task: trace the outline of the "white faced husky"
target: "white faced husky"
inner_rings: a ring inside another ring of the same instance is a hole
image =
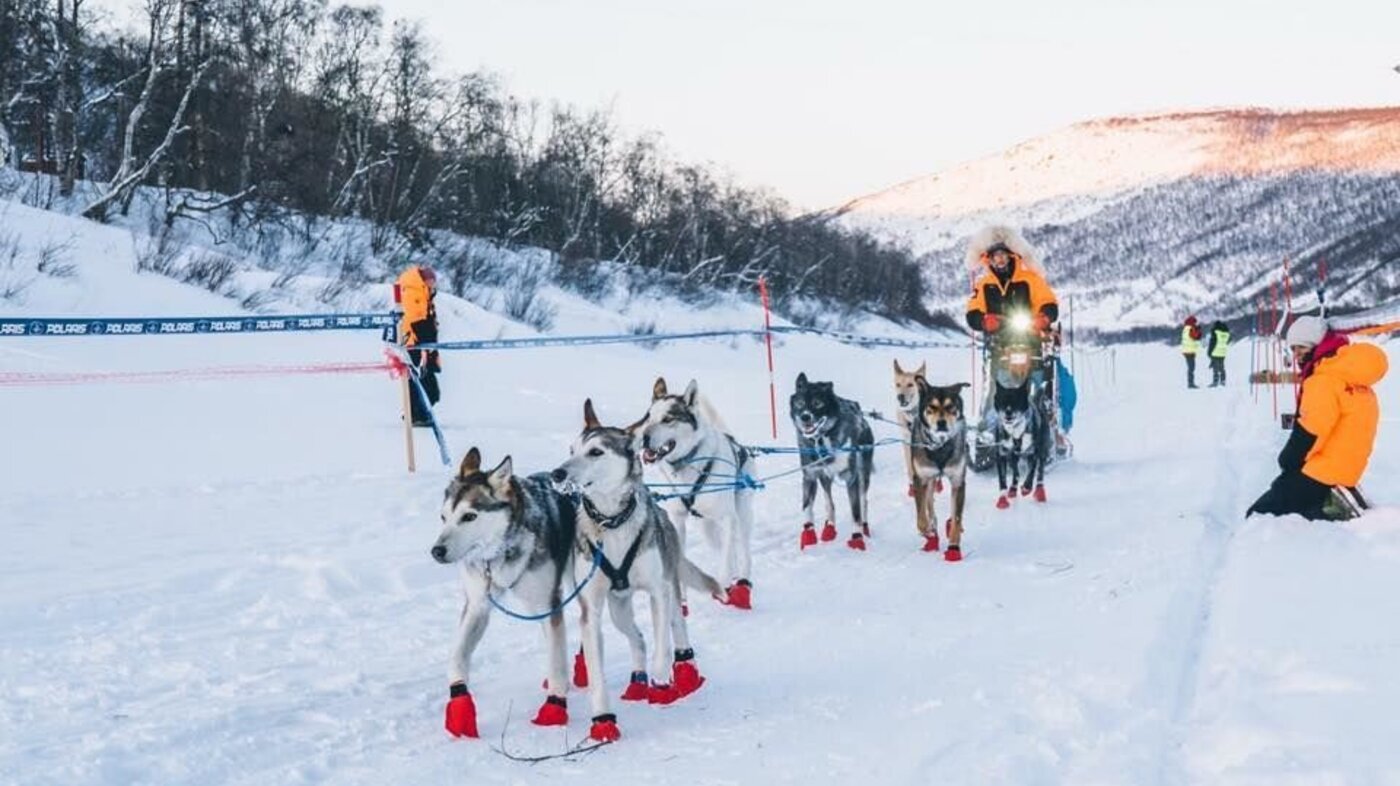
[[[666,705],[698,690],[704,681],[697,670],[680,604],[680,582],[718,597],[721,586],[682,556],[676,529],[643,484],[636,431],[604,427],[598,422],[590,400],[584,406],[585,428],[571,449],[571,458],[551,473],[554,483],[580,492],[579,539],[590,559],[602,555],[600,571],[583,590],[582,640],[594,716],[590,737],[604,742],[621,738],[615,715],[610,712],[604,676],[599,610],[606,598],[614,623],[629,640],[632,659],[632,677],[622,700],[641,700]],[[632,593],[638,590],[648,593],[654,630],[649,685],[645,644],[632,612]]]
[[[664,377],[654,383],[652,403],[645,418],[635,427],[640,429],[643,461],[657,466],[682,496],[663,503],[678,531],[684,550],[687,521],[693,518],[703,525],[714,543],[722,536],[726,575],[730,581],[727,591],[727,603],[741,609],[751,609],[751,553],[753,489],[737,485],[716,493],[713,487],[734,481],[741,475],[753,476],[753,456],[729,434],[708,401],[699,394],[697,383],[692,379],[682,395],[669,395]]]
[[[471,657],[484,633],[492,607],[489,598],[508,592],[514,604],[526,612],[543,616],[549,651],[548,696],[533,722],[540,725],[566,725],[565,631],[562,610],[564,597],[574,589],[574,560],[577,519],[574,503],[554,490],[548,474],[542,473],[523,478],[514,477],[509,455],[491,471],[482,471],[480,452],[473,446],[446,490],[442,511],[443,530],[431,550],[432,557],[441,564],[460,563],[466,595],[456,646],[449,666],[450,696],[446,712],[446,730],[454,736],[478,737],[476,713],[469,687]]]

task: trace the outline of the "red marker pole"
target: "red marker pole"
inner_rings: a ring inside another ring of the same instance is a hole
[[[765,339],[767,354],[767,359],[770,381],[770,413],[772,438],[777,439],[776,393],[771,328],[771,314],[769,292],[766,277],[760,277],[758,284],[762,306],[764,311]]]

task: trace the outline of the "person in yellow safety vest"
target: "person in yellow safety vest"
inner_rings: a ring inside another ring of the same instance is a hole
[[[1194,379],[1196,364],[1196,357],[1200,349],[1200,341],[1202,333],[1197,323],[1197,318],[1192,314],[1186,319],[1181,332],[1181,350],[1186,360],[1188,388],[1194,389],[1198,387]]]
[[[403,311],[399,326],[399,342],[406,347],[438,343],[438,323],[434,300],[436,292],[436,275],[428,266],[412,266],[402,273],[396,283],[396,294]],[[432,422],[427,409],[440,401],[440,387],[436,376],[441,370],[440,356],[437,350],[425,351],[409,349],[410,362],[417,368],[422,389],[429,400],[425,403],[415,389],[410,397],[412,422],[414,426],[429,426]]]
[[[1222,321],[1216,321],[1212,327],[1208,345],[1207,353],[1210,359],[1210,368],[1212,372],[1212,380],[1211,387],[1217,387],[1224,386],[1226,382],[1225,361],[1230,341],[1230,334],[1228,326]]]

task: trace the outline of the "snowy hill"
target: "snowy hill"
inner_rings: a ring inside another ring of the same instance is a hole
[[[483,740],[452,740],[442,731],[445,669],[462,600],[455,572],[430,560],[445,474],[420,442],[420,474],[404,473],[396,386],[382,375],[270,378],[124,386],[0,387],[0,432],[12,449],[0,485],[0,784],[546,783],[687,784],[750,783],[1388,783],[1400,770],[1391,735],[1400,633],[1388,620],[1400,587],[1400,493],[1384,480],[1400,471],[1396,372],[1379,390],[1387,416],[1368,478],[1381,510],[1341,527],[1290,519],[1241,521],[1240,512],[1269,479],[1281,440],[1268,401],[1243,388],[1180,390],[1180,360],[1166,347],[1121,347],[1077,356],[1081,400],[1075,458],[1049,475],[1050,504],[994,510],[994,480],[974,477],[969,493],[965,562],[951,565],[921,551],[896,447],[877,455],[870,550],[862,555],[833,544],[799,554],[800,486],[795,476],[774,480],[757,496],[753,612],[742,613],[693,598],[690,625],[705,688],[673,707],[616,706],[624,740],[584,759],[527,765],[495,753],[555,754],[586,733],[586,701],[573,692],[567,730],[531,727],[543,665],[538,627],[495,617],[476,658],[473,681]],[[630,422],[645,408],[655,376],[697,380],[743,442],[770,444],[763,347],[745,339],[680,345],[453,354],[446,358],[440,414],[456,458],[472,444],[529,472],[557,466],[581,424],[580,403],[591,395],[606,422]],[[2,313],[220,313],[238,300],[136,269],[131,232],[12,205],[4,221],[26,277],[53,238],[72,244],[72,275],[39,275]],[[378,359],[378,337],[361,332],[284,335],[0,339],[0,371],[99,371]],[[860,350],[797,336],[777,346],[779,401],[799,371],[834,381],[840,393],[888,412],[890,361],[927,359],[936,381],[966,380],[968,352]],[[668,326],[757,320],[752,303],[701,311],[658,298],[626,314],[547,288],[560,332],[612,332],[648,314]],[[534,332],[505,315],[448,298],[443,317],[449,336]],[[619,693],[628,670],[620,635],[606,626],[608,681]],[[280,306],[314,302],[326,281],[309,272]],[[720,558],[700,537],[691,537],[693,559],[714,571]],[[1233,380],[1244,379],[1250,356],[1243,346],[1229,360]],[[388,293],[378,285],[343,296],[381,303]],[[791,457],[764,458],[764,475],[791,470]],[[1146,416],[1165,439],[1139,439]],[[782,419],[777,445],[793,444],[792,428]],[[226,286],[252,287],[251,269]]]
[[[1045,247],[1052,276],[1063,294],[1074,294],[1083,324],[1112,327],[1171,323],[1193,310],[1224,318],[1243,316],[1287,256],[1301,292],[1314,289],[1321,259],[1327,262],[1330,289],[1340,304],[1360,307],[1400,294],[1394,262],[1400,253],[1393,229],[1400,216],[1400,108],[1314,112],[1223,111],[1117,118],[1080,124],[989,157],[850,202],[839,209],[842,220],[901,241],[927,256],[936,305],[955,311],[967,285],[961,273],[961,245],[967,235],[990,220],[1005,220],[1024,226],[1031,239]]]

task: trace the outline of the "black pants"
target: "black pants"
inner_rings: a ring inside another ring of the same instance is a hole
[[[1323,508],[1331,492],[1331,488],[1297,471],[1281,473],[1273,482],[1271,486],[1251,507],[1247,513],[1247,517],[1256,513],[1274,515],[1299,514],[1310,520],[1324,519]]]
[[[1194,376],[1196,367],[1196,355],[1193,353],[1184,353],[1187,369],[1187,375],[1188,387],[1196,387]]]
[[[1212,386],[1220,386],[1224,385],[1226,380],[1225,361],[1224,357],[1210,357],[1210,368],[1212,372]]]
[[[429,352],[427,362],[423,363],[422,350],[409,350],[410,360],[419,371],[419,380],[422,386],[423,392],[427,394],[429,406],[436,405],[440,399],[440,389],[437,378],[439,367],[438,356],[436,351]],[[411,417],[415,423],[428,420],[428,414],[418,390],[414,389],[410,391]]]

